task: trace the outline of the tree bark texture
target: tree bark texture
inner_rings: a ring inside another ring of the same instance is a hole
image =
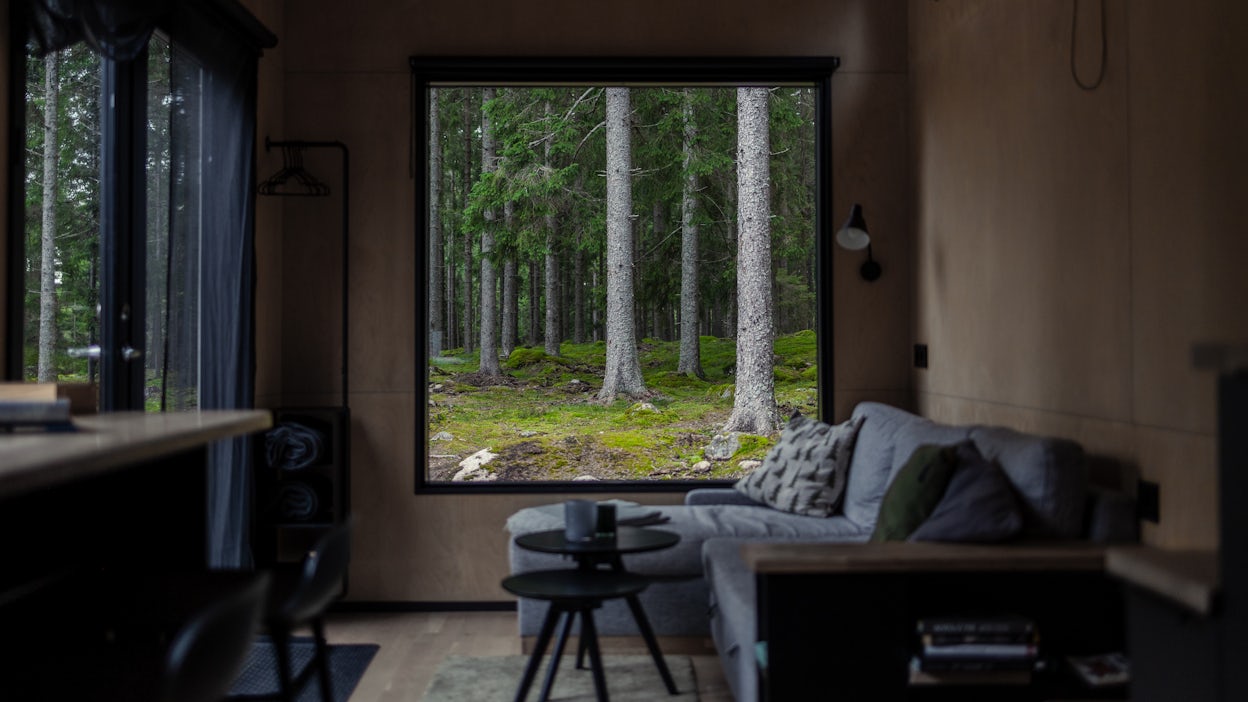
[[[698,319],[699,300],[698,281],[699,270],[698,225],[695,217],[698,205],[697,194],[698,178],[693,168],[693,159],[697,130],[693,117],[691,89],[685,88],[684,95],[683,169],[684,173],[681,210],[682,242],[680,316],[680,352],[677,372],[703,379],[705,375],[700,362],[700,339]]]
[[[480,358],[479,371],[484,375],[501,377],[502,371],[499,361],[497,332],[498,288],[496,265],[494,259],[496,213],[489,207],[483,211],[484,224],[481,235],[480,276],[480,331],[479,342]],[[482,104],[482,174],[492,173],[496,168],[496,156],[497,146],[487,109],[488,103],[494,99],[496,91],[492,88],[484,88]]]
[[[535,257],[528,260],[528,287],[529,291],[528,318],[528,324],[525,343],[529,346],[537,346],[541,324],[539,316],[539,305],[537,301],[540,299],[540,275],[538,263]]]
[[[445,345],[448,341],[444,336],[445,327],[443,315],[444,297],[444,286],[443,277],[445,269],[441,220],[442,167],[443,163],[442,154],[438,90],[432,87],[429,91],[430,149],[429,182],[429,221],[428,225],[429,247],[429,320],[430,330],[435,333],[442,333],[443,337],[440,344]]]
[[[545,215],[546,234],[545,267],[545,323],[544,350],[547,355],[558,356],[560,352],[561,337],[559,327],[560,312],[559,307],[559,275],[556,248],[558,240],[558,219],[553,211]],[[544,160],[547,167],[551,167],[551,141],[548,137],[544,145]],[[553,111],[548,100],[543,106],[548,119]]]
[[[463,305],[462,332],[463,352],[471,353],[473,345],[473,237],[465,230],[461,231],[463,251],[462,270],[463,275],[461,296]],[[461,115],[463,127],[463,157],[462,202],[467,204],[472,188],[472,176],[470,164],[472,163],[472,115],[470,91],[464,91]]]
[[[586,342],[585,318],[585,251],[579,247],[574,253],[573,285],[574,291],[574,305],[573,336],[575,343],[582,344]]]
[[[768,93],[767,88],[738,88],[738,217],[739,221],[737,274],[738,304],[736,387],[733,410],[723,430],[763,435],[770,434],[779,428],[779,417],[774,394],[773,325],[771,297],[770,196]]]
[[[38,360],[37,379],[41,382],[51,382],[58,379],[55,364],[55,349],[57,332],[56,321],[57,304],[55,283],[56,233],[57,224],[56,211],[58,140],[59,69],[58,54],[54,51],[44,58],[45,72],[45,87],[42,209],[41,234],[40,318],[38,344]]]
[[[606,367],[603,385],[598,397],[600,401],[611,402],[620,394],[639,396],[645,393],[636,345],[633,315],[634,291],[631,171],[630,96],[628,88],[606,88],[607,204],[607,234]]]
[[[518,309],[517,264],[514,254],[509,253],[504,260],[503,267],[502,316],[500,344],[503,357],[509,357],[514,350],[517,337]],[[508,231],[513,231],[514,223],[514,205],[513,201],[506,201],[504,208],[504,225]]]

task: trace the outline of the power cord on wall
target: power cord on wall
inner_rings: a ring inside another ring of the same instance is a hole
[[[1070,69],[1073,80],[1082,90],[1089,91],[1097,89],[1103,82],[1106,70],[1107,58],[1107,37],[1106,4],[1105,0],[1100,0],[1100,31],[1101,45],[1100,68],[1095,82],[1089,84],[1084,82],[1079,76],[1075,66],[1079,0],[1072,0],[1072,22],[1070,52]]]

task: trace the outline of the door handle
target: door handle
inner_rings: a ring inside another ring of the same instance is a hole
[[[68,349],[67,352],[70,357],[81,358],[86,358],[98,360],[101,356],[101,347],[98,345],[91,345],[86,347],[73,348]]]
[[[101,359],[101,347],[98,345],[90,345],[90,346],[78,348],[70,348],[67,352],[69,356],[77,358],[87,358],[97,360]],[[121,356],[124,361],[131,362],[141,359],[143,355],[142,351],[127,345],[122,348],[121,352]]]

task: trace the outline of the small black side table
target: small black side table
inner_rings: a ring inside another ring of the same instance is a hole
[[[628,573],[623,564],[621,557],[626,554],[654,551],[672,547],[681,541],[679,534],[659,529],[621,526],[617,528],[616,537],[581,541],[568,541],[563,530],[537,532],[516,537],[515,542],[519,547],[538,552],[569,555],[576,559],[578,566],[576,570],[552,571],[566,573],[572,579],[609,574],[640,577],[643,587],[635,592],[621,595],[625,600],[669,693],[675,695],[678,691],[637,595],[649,581],[645,578]],[[596,630],[592,629],[592,615],[586,612],[582,619],[582,635],[577,658],[577,667],[581,666],[582,658],[591,640],[596,647]],[[565,609],[567,615],[557,647],[557,655],[561,655],[575,612]],[[544,652],[545,643],[539,633],[538,646],[529,665],[534,667]],[[554,630],[552,616],[558,619],[554,600],[547,614],[547,621]],[[526,675],[527,683],[522,685],[517,701],[521,702],[532,677]],[[548,678],[552,679],[556,662],[552,661]],[[599,694],[599,699],[606,701],[605,687]],[[585,633],[586,621],[591,629],[590,636]],[[601,604],[601,598],[590,610]]]
[[[588,650],[597,699],[601,702],[608,702],[605,679],[592,611],[601,605],[604,600],[622,597],[634,597],[649,584],[643,576],[609,571],[547,570],[510,576],[502,581],[503,588],[517,596],[550,601],[550,605],[515,698],[516,702],[524,702],[559,618],[566,616],[547,671],[539,700],[544,701],[548,699],[573,621],[580,614],[582,649]]]

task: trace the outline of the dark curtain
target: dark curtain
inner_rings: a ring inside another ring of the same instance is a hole
[[[201,281],[199,299],[199,408],[204,409],[236,409],[254,406],[254,173],[256,54],[237,46],[230,31],[214,32],[202,26],[183,42],[175,33],[172,76],[187,92],[198,90],[200,111],[173,110],[174,172],[180,159],[186,169],[199,168],[198,206],[185,211],[198,221],[180,221],[175,214],[171,232],[186,239],[198,229]],[[250,542],[252,450],[250,437],[215,443],[209,450],[208,518],[209,560],[213,567],[237,568],[251,565]]]
[[[275,45],[275,38],[232,0],[28,0],[32,39],[41,55],[83,41],[108,60],[123,62],[141,57],[156,28],[168,35],[168,74],[148,82],[148,111],[153,118],[168,120],[168,172],[153,174],[153,161],[147,158],[149,197],[153,178],[167,178],[168,218],[148,212],[146,246],[163,245],[165,254],[149,260],[150,280],[163,288],[155,298],[164,299],[163,320],[148,339],[158,350],[162,409],[238,409],[254,407],[254,156],[257,59],[261,48]],[[218,568],[242,568],[250,565],[251,477],[251,438],[222,441],[209,447],[207,525],[209,565]],[[156,108],[168,96],[167,117]]]
[[[168,11],[170,0],[30,0],[31,32],[39,57],[83,40],[105,58],[120,61],[130,60],[138,56],[145,46],[157,23]]]

